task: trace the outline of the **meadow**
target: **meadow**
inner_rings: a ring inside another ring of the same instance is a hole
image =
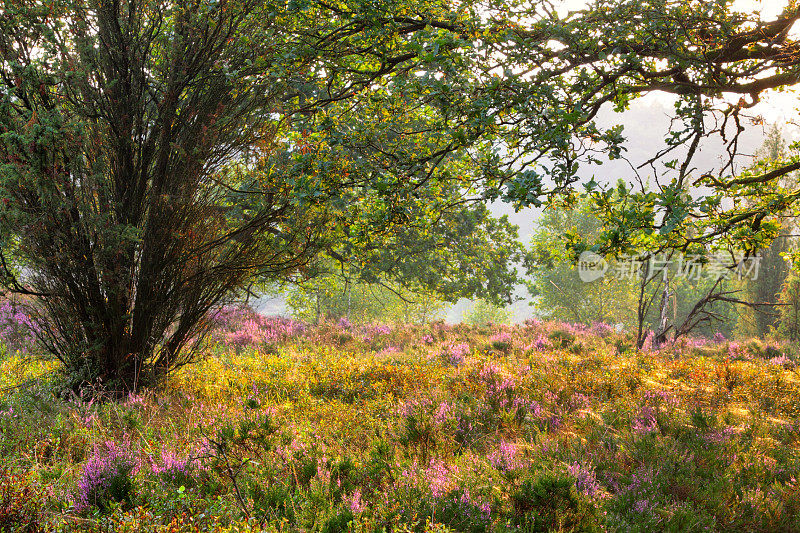
[[[687,339],[659,350],[634,350],[629,336],[601,323],[587,326],[531,321],[515,326],[473,326],[438,323],[423,326],[355,325],[346,322],[310,325],[231,308],[215,316],[217,325],[202,359],[175,372],[166,384],[117,401],[86,400],[60,394],[53,365],[7,345],[0,363],[0,531],[198,532],[203,531],[436,532],[459,531],[800,531],[799,380],[796,352],[789,346],[756,340],[740,343],[721,337]]]

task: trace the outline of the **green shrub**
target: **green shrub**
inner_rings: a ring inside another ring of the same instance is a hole
[[[575,335],[571,332],[565,329],[556,329],[549,333],[548,337],[553,343],[557,347],[566,348],[572,345],[575,341]]]
[[[593,505],[578,493],[573,480],[557,473],[541,472],[534,477],[524,480],[521,486],[511,495],[512,523],[527,533],[556,531],[563,532],[592,532],[600,530],[600,523]]]

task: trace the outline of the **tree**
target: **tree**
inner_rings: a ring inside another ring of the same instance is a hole
[[[508,324],[511,320],[511,313],[507,308],[482,300],[478,300],[473,303],[471,308],[464,313],[464,322],[468,324],[479,326],[484,326],[490,324]]]
[[[620,324],[636,332],[640,347],[650,332],[658,331],[663,314],[676,329],[692,321],[694,306],[714,287],[726,292],[734,288],[737,282],[734,276],[715,285],[716,278],[681,270],[681,257],[656,256],[647,248],[639,250],[643,255],[596,257],[605,261],[605,267],[597,266],[595,276],[582,277],[578,267],[582,252],[589,252],[605,239],[602,220],[594,213],[591,196],[583,195],[577,197],[574,205],[551,206],[546,209],[532,237],[526,264],[531,277],[527,284],[530,294],[536,298],[535,307],[543,316],[565,321],[586,324],[597,322]],[[713,324],[701,323],[692,328],[697,333],[712,335],[718,331],[730,335],[735,322],[731,319],[732,305],[728,302],[718,302],[712,309],[719,321]],[[661,304],[667,279],[667,301]]]
[[[745,308],[740,315],[743,329],[754,335],[764,336],[779,324],[780,313],[776,305],[790,269],[785,256],[790,250],[793,239],[791,235],[796,224],[792,211],[781,213],[781,230],[777,237],[765,248],[756,252],[760,260],[758,277],[745,283],[748,300],[768,304],[757,308]],[[758,154],[759,159],[777,161],[786,158],[787,150],[782,131],[777,125],[773,124]],[[785,188],[796,186],[798,182],[796,172],[785,176],[776,183]]]
[[[800,46],[790,32],[800,15],[800,7],[791,1],[777,19],[764,22],[757,13],[736,12],[731,1],[596,0],[583,9],[560,15],[548,2],[534,0],[517,5],[506,13],[500,8],[486,16],[501,30],[491,35],[491,47],[502,60],[505,75],[481,95],[490,102],[464,103],[462,109],[484,109],[484,118],[503,139],[508,151],[495,157],[489,195],[524,206],[571,195],[581,182],[593,198],[596,211],[607,231],[597,251],[614,254],[630,253],[639,248],[650,253],[727,254],[729,271],[735,271],[741,259],[767,247],[780,234],[781,216],[800,196],[800,190],[780,185],[779,180],[800,168],[798,157],[789,154],[778,160],[765,160],[741,170],[738,141],[749,120],[758,125],[759,118],[746,116],[766,92],[792,87],[800,82]],[[633,170],[622,187],[585,179],[587,167],[601,164],[605,158],[624,158],[625,140],[621,125],[601,126],[596,117],[605,107],[623,113],[632,100],[657,91],[674,96],[676,114],[665,136],[666,146]],[[676,328],[677,335],[716,319],[709,306],[716,303],[753,304],[716,284],[699,300],[690,319]],[[722,138],[729,156],[716,168],[695,168],[700,143],[713,136]]]
[[[535,307],[538,313],[546,317],[569,322],[587,324],[594,322],[625,325],[631,328],[635,323],[635,315],[630,311],[636,307],[636,278],[625,276],[614,276],[614,263],[606,274],[592,280],[584,281],[578,272],[578,257],[572,247],[581,237],[589,242],[599,237],[602,230],[599,219],[591,214],[591,204],[584,199],[576,205],[549,206],[538,221],[532,237],[527,262],[530,279],[527,283],[529,292],[535,299]]]
[[[793,270],[785,281],[779,296],[779,302],[781,303],[780,312],[779,330],[788,339],[793,342],[800,340],[800,276]]]
[[[444,303],[434,294],[416,294],[398,285],[394,286],[379,282],[369,283],[344,275],[334,267],[324,274],[302,283],[289,286],[286,292],[286,301],[295,318],[309,322],[319,323],[324,320],[340,320],[345,319],[349,322],[359,324],[383,322],[400,324],[427,323],[438,318],[444,308]]]
[[[82,0],[5,0],[0,11],[0,271],[5,289],[34,297],[31,310],[42,324],[42,342],[62,363],[76,385],[98,379],[114,390],[128,390],[157,381],[171,370],[191,360],[207,326],[208,310],[246,291],[254,280],[278,280],[299,274],[323,250],[348,262],[341,249],[369,250],[370,231],[388,240],[412,227],[423,236],[439,214],[474,199],[473,173],[456,173],[474,134],[457,141],[425,126],[437,120],[428,85],[439,84],[435,72],[463,73],[455,50],[464,44],[454,26],[469,27],[472,14],[440,4],[390,2],[366,8],[359,2],[337,4],[235,0],[201,2]],[[363,149],[391,121],[394,143],[374,157]],[[382,99],[398,103],[381,121],[359,114]],[[491,287],[448,288],[465,294],[495,292],[510,274]],[[401,168],[388,169],[381,158],[399,159],[410,154]],[[390,276],[392,264],[375,268]]]

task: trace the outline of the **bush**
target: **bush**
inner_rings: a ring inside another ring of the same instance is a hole
[[[92,507],[96,507],[103,513],[109,511],[113,502],[126,503],[131,503],[134,491],[132,476],[135,463],[127,446],[119,446],[112,441],[108,441],[103,446],[96,449],[94,454],[85,465],[77,486],[77,492],[75,496],[75,509],[80,512],[86,512]]]
[[[557,347],[567,348],[574,343],[575,339],[575,335],[571,332],[565,329],[555,329],[547,336],[553,343]]]
[[[17,531],[31,533],[41,531],[40,523],[41,517],[41,497],[21,474],[0,467],[0,531],[5,532]]]
[[[542,472],[532,478],[526,479],[519,488],[511,495],[512,513],[512,522],[526,532],[545,532],[554,531],[585,532],[600,531],[600,524],[594,506],[577,492],[574,480],[558,474]]]

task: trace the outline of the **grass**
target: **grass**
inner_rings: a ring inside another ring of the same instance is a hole
[[[0,362],[0,531],[668,531],[800,531],[800,463],[798,459],[800,388],[792,348],[775,344],[691,341],[659,351],[630,351],[630,339],[607,328],[533,322],[514,327],[420,326],[401,327],[328,325],[311,327],[237,314],[223,321],[203,360],[178,372],[158,390],[146,391],[122,402],[92,403],[58,400],[52,378],[29,381],[52,370],[49,364],[6,353]]]

